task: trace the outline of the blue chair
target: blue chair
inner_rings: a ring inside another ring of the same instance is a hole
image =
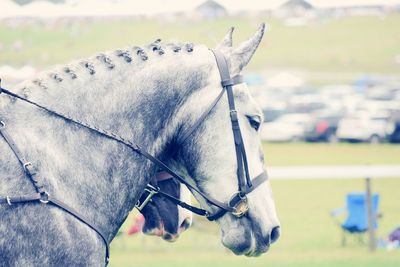
[[[358,239],[359,243],[363,243],[363,235],[367,232],[368,228],[368,215],[367,210],[366,197],[365,193],[349,193],[346,197],[346,208],[337,209],[332,211],[331,214],[335,218],[340,215],[346,212],[347,213],[347,217],[343,223],[337,222],[343,231],[342,246],[346,245],[346,235],[350,234]],[[374,226],[375,230],[378,227],[377,220],[380,216],[378,213],[379,199],[380,199],[379,194],[376,193],[372,195],[372,208],[374,219]]]

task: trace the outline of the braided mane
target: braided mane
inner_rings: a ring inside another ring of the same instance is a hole
[[[82,59],[62,66],[59,66],[42,74],[40,78],[35,78],[25,83],[18,89],[25,97],[29,97],[29,92],[35,87],[43,89],[48,89],[48,82],[53,82],[60,83],[77,79],[86,72],[79,74],[78,69],[84,69],[89,76],[96,76],[96,69],[102,67],[112,72],[122,64],[126,64],[134,66],[137,63],[149,60],[158,56],[163,56],[166,52],[171,51],[175,54],[183,52],[191,53],[194,49],[193,43],[162,43],[160,38],[153,42],[142,47],[140,46],[135,46],[122,48],[100,53],[95,56],[86,59]]]

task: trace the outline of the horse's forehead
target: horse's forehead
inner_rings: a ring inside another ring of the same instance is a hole
[[[238,108],[243,112],[256,114],[261,113],[261,111],[258,105],[252,96],[248,87],[246,84],[241,84],[234,87],[234,93],[235,101],[237,104]]]

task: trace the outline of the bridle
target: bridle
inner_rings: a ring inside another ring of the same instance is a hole
[[[206,210],[198,208],[188,204],[173,196],[160,190],[156,185],[159,180],[156,175],[154,184],[148,184],[144,192],[136,205],[139,211],[144,208],[147,203],[151,200],[154,195],[159,194],[169,199],[176,204],[200,216],[205,216],[208,220],[213,221],[218,219],[228,212],[232,213],[236,217],[241,217],[247,213],[249,208],[246,195],[250,193],[269,178],[265,170],[251,181],[249,172],[245,148],[239,124],[237,113],[235,106],[233,91],[233,86],[244,82],[241,75],[237,75],[231,78],[228,65],[225,57],[219,50],[211,50],[215,56],[221,79],[221,84],[223,88],[220,93],[215,99],[196,121],[187,131],[182,133],[178,143],[183,144],[189,138],[211,112],[226,92],[228,99],[230,116],[235,145],[237,165],[238,192],[233,195],[227,204],[219,201],[203,193],[189,183],[174,172],[166,171],[170,174],[169,179],[175,179],[182,183],[199,194],[209,203],[218,208],[213,214]]]
[[[218,219],[228,212],[237,217],[241,217],[248,213],[249,207],[246,196],[269,178],[265,171],[251,181],[247,161],[246,154],[234,101],[233,90],[233,86],[242,82],[242,76],[238,76],[230,77],[228,65],[226,59],[222,53],[215,50],[211,50],[215,56],[221,79],[222,91],[188,131],[181,134],[181,140],[184,141],[194,132],[214,108],[226,91],[228,97],[230,117],[231,121],[235,145],[237,164],[238,192],[233,195],[228,203],[221,202],[204,193],[196,187],[190,184],[161,161],[144,150],[138,145],[117,135],[73,118],[65,114],[60,113],[12,92],[0,86],[0,92],[33,105],[55,116],[78,125],[106,138],[113,140],[128,147],[137,153],[145,157],[166,172],[192,190],[196,192],[210,204],[218,208],[217,212],[212,213],[206,210],[197,208],[183,202],[155,188],[148,185],[146,189],[149,193],[150,197],[144,205],[150,200],[154,190],[165,196],[184,208],[186,208],[197,214],[205,216],[211,221]],[[27,160],[21,152],[12,138],[6,130],[6,123],[0,120],[0,134],[13,152],[18,160],[27,178],[29,178],[36,190],[35,194],[14,197],[8,196],[4,197],[0,197],[0,204],[6,204],[11,205],[20,203],[35,202],[45,204],[51,204],[61,209],[70,214],[91,228],[101,237],[105,244],[106,248],[106,256],[105,263],[108,264],[109,260],[109,243],[106,235],[87,218],[65,203],[52,195],[45,189],[43,182],[37,170],[31,161]]]

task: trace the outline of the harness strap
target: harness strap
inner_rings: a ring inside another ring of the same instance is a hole
[[[180,206],[198,215],[203,216],[208,216],[209,214],[209,212],[203,209],[190,205],[171,195],[162,191],[158,191],[158,194],[163,196],[168,199],[175,204]]]
[[[96,227],[94,223],[93,223],[86,217],[79,213],[74,209],[56,198],[48,196],[48,200],[50,204],[51,203],[54,205],[70,214],[88,226],[96,232],[101,238],[104,242],[106,249],[106,257],[105,261],[107,266],[109,261],[110,255],[109,243],[108,242],[105,235],[100,229]]]
[[[32,182],[35,188],[38,193],[44,193],[44,187],[38,175],[37,176],[37,171],[36,169],[30,161],[26,160],[22,153],[18,148],[14,141],[11,137],[6,130],[6,126],[4,122],[0,120],[0,133],[15,155],[22,167],[26,175]]]
[[[18,148],[15,143],[13,139],[8,133],[5,128],[5,123],[2,121],[0,121],[0,133],[13,152],[20,163],[25,173],[31,180],[38,194],[34,195],[23,196],[13,197],[7,196],[4,198],[0,198],[0,204],[6,204],[11,205],[19,203],[34,202],[40,202],[46,204],[51,203],[61,209],[72,215],[79,220],[94,230],[102,239],[106,247],[106,266],[109,261],[109,244],[105,236],[100,229],[99,229],[87,218],[63,202],[55,198],[50,196],[44,189],[43,184],[39,180],[36,169],[31,162],[27,161],[24,157],[22,153]]]
[[[29,202],[39,201],[41,197],[39,194],[34,194],[36,195],[32,195],[13,197],[8,196],[4,197],[0,197],[0,204],[6,204],[10,205],[15,204]]]

